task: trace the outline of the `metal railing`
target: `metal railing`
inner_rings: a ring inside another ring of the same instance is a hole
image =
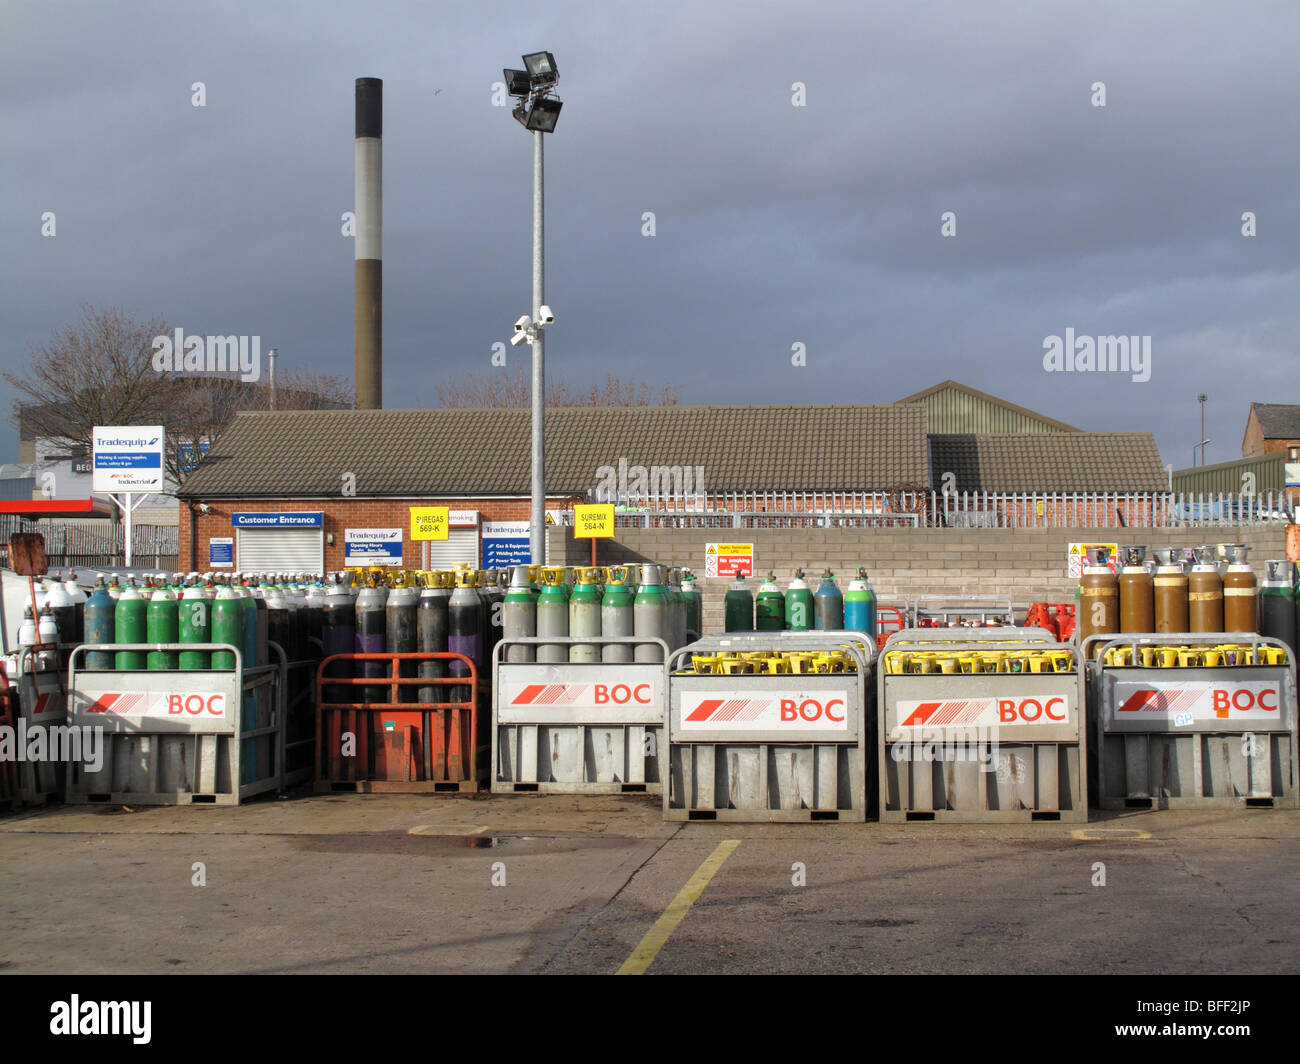
[[[9,567],[8,540],[15,533],[39,533],[44,537],[47,566],[51,568],[123,566],[124,562],[125,530],[121,524],[99,528],[74,526],[55,520],[29,520],[18,515],[0,514],[0,566]],[[179,530],[176,526],[139,525],[132,528],[132,565],[171,571],[175,569],[179,556]]]
[[[721,492],[685,497],[655,496],[629,497],[617,503],[615,525],[628,528],[738,529],[842,527],[851,528],[1126,528],[1240,527],[1284,524],[1292,520],[1297,509],[1284,493],[1206,495],[1202,494],[1114,492],[1082,493],[901,491],[873,493],[809,492]]]

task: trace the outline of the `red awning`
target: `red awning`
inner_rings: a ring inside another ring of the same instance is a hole
[[[111,503],[106,504],[94,498],[81,499],[55,500],[0,500],[0,514],[17,514],[31,519],[70,518],[111,518],[113,514]]]

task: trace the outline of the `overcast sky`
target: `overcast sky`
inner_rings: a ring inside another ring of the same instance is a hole
[[[0,17],[0,361],[12,370],[85,303],[163,317],[188,333],[258,335],[291,366],[352,375],[353,248],[339,217],[353,206],[354,78],[384,79],[384,406],[437,406],[439,384],[491,372],[492,346],[530,306],[531,137],[493,99],[493,83],[528,50],[555,53],[564,108],[546,148],[547,229],[548,371],[575,386],[613,374],[678,389],[682,403],[887,403],[949,377],[1092,431],[1154,430],[1164,462],[1189,466],[1199,430],[1197,391],[1207,391],[1208,460],[1237,458],[1250,401],[1300,403],[1300,63],[1300,4],[1285,2],[923,2],[445,3],[6,1]],[[1064,332],[1150,336],[1150,376],[1045,372],[1044,339]],[[5,427],[0,459],[17,460],[17,429]],[[956,212],[956,236],[941,236],[943,212]],[[44,211],[56,213],[56,236],[41,236]],[[192,106],[192,83],[203,81],[207,106]],[[1254,212],[1257,236],[1242,236],[1245,211]],[[806,366],[791,365],[793,344],[805,344]],[[645,211],[654,212],[655,236],[642,236]]]

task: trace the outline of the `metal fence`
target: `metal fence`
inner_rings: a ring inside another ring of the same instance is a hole
[[[745,529],[835,527],[856,528],[1119,528],[1243,527],[1286,523],[1292,520],[1296,509],[1284,493],[1217,495],[1166,493],[1017,493],[900,491],[871,493],[809,492],[723,492],[676,497],[664,496],[631,497],[617,503],[615,524],[620,527]]]
[[[39,533],[44,537],[47,566],[51,568],[125,566],[125,530],[123,526],[106,524],[102,527],[75,526],[52,520],[32,521],[16,515],[0,515],[0,566],[9,567],[8,544],[11,536],[18,532]],[[178,528],[173,526],[138,525],[132,527],[132,565],[174,572],[179,558]]]

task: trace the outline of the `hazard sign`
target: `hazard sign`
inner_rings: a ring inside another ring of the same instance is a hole
[[[412,540],[447,540],[450,520],[448,507],[410,507],[410,533]]]
[[[1068,552],[1067,576],[1072,579],[1081,578],[1083,566],[1087,559],[1088,550],[1094,548],[1105,548],[1108,552],[1108,564],[1112,570],[1116,569],[1118,554],[1118,545],[1114,543],[1068,543]]]
[[[705,577],[731,577],[742,575],[749,577],[753,575],[753,543],[742,544],[708,543],[706,547],[705,564]]]
[[[614,504],[598,504],[588,505],[576,504],[574,508],[574,538],[605,538],[614,536]]]

